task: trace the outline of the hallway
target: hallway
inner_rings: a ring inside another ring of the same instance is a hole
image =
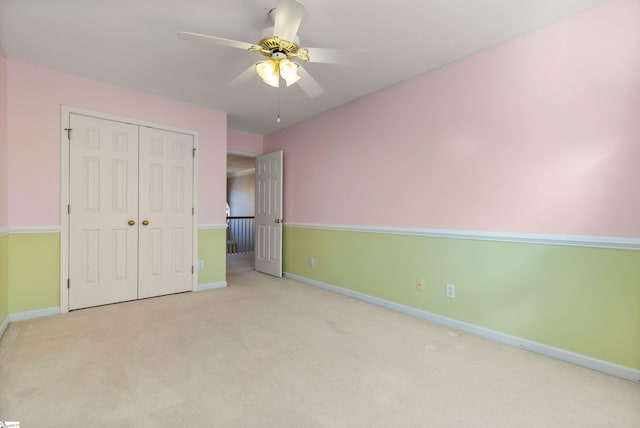
[[[226,271],[227,275],[237,273],[243,272],[250,271],[254,270],[254,252],[248,252],[246,253],[239,253],[227,254],[226,259]]]

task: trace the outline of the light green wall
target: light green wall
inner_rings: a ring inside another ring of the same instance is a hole
[[[8,241],[8,275],[9,297],[9,310],[10,314],[59,306],[59,280],[60,250],[59,233],[30,233],[28,234],[10,234]]]
[[[515,336],[640,370],[640,251],[629,251],[549,245],[509,243],[358,232],[350,232],[284,227],[284,271],[291,273]],[[456,284],[456,299],[448,299],[445,295],[445,283]],[[416,291],[416,278],[424,278],[424,292]],[[315,267],[309,267],[309,256],[315,259]]]
[[[29,233],[27,234],[11,234],[0,238],[0,320],[2,313],[11,314],[59,306],[60,248],[60,233]],[[204,284],[225,281],[226,270],[225,261],[225,230],[199,230],[199,258],[205,262],[205,269],[199,272],[199,283]]]
[[[198,259],[203,260],[205,269],[199,272],[198,281],[199,284],[206,284],[222,282],[226,280],[226,229],[219,229],[217,230],[199,230],[198,255]]]
[[[0,236],[0,325],[4,321],[9,313],[9,309],[8,300],[9,296],[8,279],[8,243],[9,239],[8,235]]]

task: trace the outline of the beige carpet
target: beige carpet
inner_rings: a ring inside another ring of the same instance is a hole
[[[78,311],[69,314],[11,324],[0,344],[0,420],[20,420],[23,427],[472,427],[640,427],[640,385],[524,351],[471,336],[297,282],[248,272],[229,276],[229,288],[177,295]]]
[[[248,253],[241,253],[227,254],[226,259],[226,270],[227,274],[232,274],[254,270],[254,252]]]

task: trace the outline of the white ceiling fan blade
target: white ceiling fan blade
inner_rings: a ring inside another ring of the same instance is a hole
[[[180,38],[190,40],[194,40],[214,44],[216,45],[242,49],[247,50],[255,45],[244,42],[212,36],[195,33],[187,32],[178,32],[177,35]]]
[[[370,53],[361,51],[354,51],[333,49],[321,48],[305,48],[308,52],[309,62],[318,63],[340,64],[355,65],[361,65],[369,63],[371,58]]]
[[[304,5],[295,0],[278,0],[276,7],[276,13],[274,25],[274,35],[285,41],[293,42],[294,40],[304,15],[305,9]]]
[[[232,88],[236,88],[241,86],[245,84],[250,80],[257,75],[255,64],[253,64],[244,71],[234,79],[226,85]]]
[[[310,97],[315,97],[321,95],[324,91],[317,81],[301,66],[298,67],[298,73],[301,78],[296,82],[306,94]]]

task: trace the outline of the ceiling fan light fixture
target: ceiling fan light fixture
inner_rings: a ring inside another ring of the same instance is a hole
[[[230,82],[229,86],[235,88],[247,82],[257,73],[265,84],[276,88],[280,88],[280,76],[289,87],[297,82],[302,91],[310,97],[316,97],[324,92],[319,84],[301,64],[302,61],[307,62],[334,64],[360,64],[368,55],[364,52],[352,52],[334,49],[318,48],[301,48],[297,34],[305,12],[305,7],[300,0],[276,0],[276,8],[269,9],[268,13],[272,20],[274,25],[262,31],[261,40],[255,44],[220,37],[188,32],[178,32],[179,38],[198,40],[216,45],[245,50],[254,53],[258,53],[263,56],[263,60],[250,66],[238,76]],[[349,58],[356,54],[359,58]]]
[[[285,80],[287,87],[297,82],[301,77],[298,73],[299,64],[298,64],[287,59],[280,60],[279,68],[281,77]]]
[[[276,61],[271,59],[263,61],[256,63],[256,70],[263,82],[273,87],[279,87],[279,80],[278,65]]]

